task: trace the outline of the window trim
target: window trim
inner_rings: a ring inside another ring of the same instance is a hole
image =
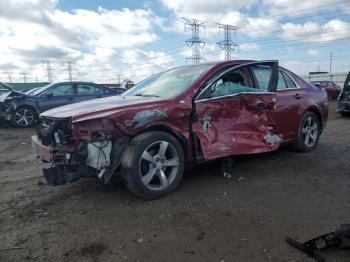
[[[214,100],[225,98],[228,97],[234,97],[242,95],[251,94],[261,95],[264,94],[276,94],[277,90],[274,92],[269,91],[263,92],[244,92],[222,96],[215,97],[209,98],[198,99],[210,86],[213,83],[225,74],[229,72],[243,67],[257,65],[264,63],[272,62],[276,62],[274,61],[255,61],[257,62],[253,62],[242,64],[236,65],[220,72],[219,75],[216,76],[206,82],[203,86],[205,86],[196,96],[195,94],[194,103],[205,101]]]
[[[72,96],[76,95],[76,91],[75,88],[76,90],[76,85],[71,83],[64,83],[66,84],[61,83],[63,84],[58,84],[54,85],[49,88],[45,90],[41,93],[38,95],[38,99],[39,98],[43,96],[48,92],[54,88],[57,87],[65,85],[71,85],[73,89],[73,94],[68,95],[52,96],[55,97],[63,97]]]
[[[292,81],[295,85],[295,87],[293,88],[289,88],[277,89],[277,93],[278,91],[291,90],[297,90],[302,88],[298,85],[298,84],[289,73],[282,69],[277,69],[288,76]]]

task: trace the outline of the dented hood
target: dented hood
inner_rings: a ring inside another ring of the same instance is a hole
[[[145,107],[148,105],[152,105],[156,102],[161,102],[162,100],[156,97],[127,96],[114,96],[103,98],[90,100],[82,102],[71,104],[55,108],[42,113],[41,116],[51,118],[57,118],[61,119],[66,118],[71,118],[73,122],[83,121],[85,120],[103,117],[128,109],[140,106]]]

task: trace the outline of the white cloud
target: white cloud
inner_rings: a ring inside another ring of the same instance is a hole
[[[268,14],[273,15],[279,15],[283,14],[283,16],[300,16],[321,11],[325,11],[339,8],[339,0],[330,0],[326,1],[322,0],[308,0],[304,1],[286,0],[263,0],[262,5],[266,7]]]
[[[246,43],[239,45],[239,50],[242,51],[255,51],[260,50],[260,46],[256,43]]]
[[[281,26],[283,31],[282,35],[285,39],[292,40],[304,40],[307,42],[312,42],[319,43],[333,41],[345,38],[350,36],[350,23],[346,22],[336,19],[335,19],[328,22],[323,25],[313,22],[307,22],[303,24],[286,23]]]
[[[312,56],[318,56],[319,55],[319,51],[314,49],[310,49],[309,51],[308,49],[308,54]]]
[[[151,10],[139,9],[106,10],[101,7],[94,11],[81,9],[69,11],[62,11],[57,8],[57,0],[18,0],[10,1],[0,0],[0,6],[7,6],[0,9],[0,69],[4,68],[11,63],[13,69],[18,68],[13,72],[17,73],[21,70],[30,70],[43,71],[44,68],[40,68],[43,60],[50,60],[58,65],[62,65],[64,61],[75,60],[81,71],[87,73],[89,66],[95,64],[101,56],[108,56],[121,53],[126,49],[139,49],[146,44],[154,42],[159,39],[158,35],[154,32],[156,28],[163,26],[163,19],[156,15]],[[109,66],[95,67],[93,73],[106,69],[111,70],[117,66],[114,61],[108,59],[103,61]],[[146,56],[153,57],[151,53],[137,51],[134,56],[140,55],[139,62]],[[150,63],[151,67],[160,68],[156,63]],[[57,81],[63,73],[57,72]],[[133,59],[134,63],[130,67],[136,64],[137,59]],[[163,62],[167,64],[169,59]],[[142,75],[139,71],[136,75]],[[81,65],[86,65],[84,69]]]
[[[309,39],[311,35],[312,36],[313,36],[320,31],[320,27],[317,23],[311,22],[307,22],[304,24],[300,24],[288,23],[284,24],[281,26],[283,31],[282,35],[287,39],[289,40],[304,39]]]
[[[259,1],[256,0],[218,0],[214,1],[210,0],[190,0],[192,1],[184,0],[162,0],[163,4],[180,16],[187,15],[201,19],[200,14],[209,13],[222,13],[223,10],[236,10],[243,7],[248,8]]]

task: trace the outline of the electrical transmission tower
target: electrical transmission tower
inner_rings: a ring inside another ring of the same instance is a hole
[[[12,76],[13,72],[4,72],[4,75],[5,73],[8,77],[8,80],[9,84],[12,84]]]
[[[70,61],[66,62],[67,66],[66,72],[67,71],[68,73],[68,79],[69,81],[73,81],[72,67],[72,63],[73,62]]]
[[[218,44],[222,50],[223,49],[225,52],[225,60],[230,60],[231,58],[231,54],[237,46],[237,48],[239,48],[238,44],[233,41],[232,38],[232,32],[234,32],[239,28],[237,27],[232,25],[226,24],[218,24],[219,28],[219,35],[221,30],[225,31],[224,32],[224,40],[217,42],[217,46]]]
[[[48,59],[47,61],[43,61],[44,64],[46,64],[46,68],[47,72],[48,81],[50,84],[53,80],[53,68],[51,67],[51,63]]]
[[[23,72],[19,74],[23,76],[23,83],[26,83],[27,81],[27,77],[28,73],[27,72]]]
[[[200,50],[205,46],[205,42],[200,38],[200,30],[202,27],[204,31],[205,29],[205,21],[201,21],[196,19],[188,18],[184,18],[183,16],[183,20],[185,21],[185,32],[187,26],[190,26],[192,31],[192,38],[186,41],[187,46],[192,49],[192,56],[186,58],[186,62],[187,64],[187,60],[192,60],[192,64],[199,64],[201,60],[205,60],[203,59],[205,58],[201,57]]]

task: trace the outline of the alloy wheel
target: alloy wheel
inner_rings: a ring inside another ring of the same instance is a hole
[[[25,127],[31,125],[34,119],[34,113],[29,110],[25,108],[23,109],[19,109],[21,110],[16,111],[15,116],[15,121],[19,127],[20,126]]]
[[[314,146],[317,141],[317,139],[319,135],[319,130],[317,121],[312,117],[310,115],[305,121],[302,130],[302,135],[304,143],[307,147],[311,147]]]
[[[141,156],[139,164],[139,170],[141,178],[142,183],[148,188],[152,190],[163,190],[169,186],[175,179],[178,173],[179,167],[179,157],[177,152],[175,148],[171,143],[164,141],[158,141],[153,143],[145,149]]]

